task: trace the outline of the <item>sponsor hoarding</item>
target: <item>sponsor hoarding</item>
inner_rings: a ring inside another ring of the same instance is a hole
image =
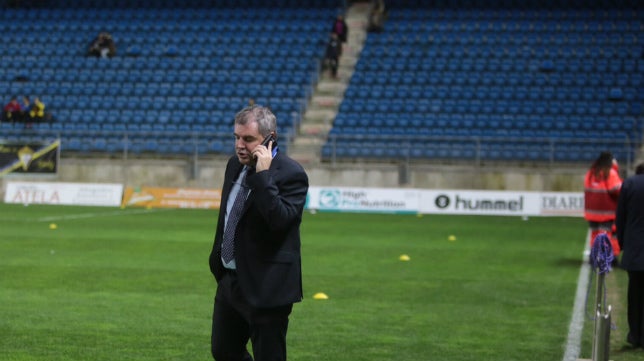
[[[419,195],[418,190],[410,189],[366,188],[332,187],[310,187],[307,202],[307,208],[312,209],[330,211],[380,212],[407,213],[416,213],[418,209]]]
[[[99,206],[119,206],[121,202],[124,187],[120,184],[69,183],[56,183],[52,182],[48,183],[30,182],[8,182],[4,199],[5,203],[21,203],[26,205],[33,204],[70,205]]]
[[[370,188],[316,187],[310,187],[307,202],[307,209],[326,211],[384,212],[403,213],[493,215],[542,216],[583,216],[584,201],[583,193],[565,192],[526,192],[504,191],[466,190],[430,190],[408,189]]]
[[[578,216],[583,217],[584,205],[584,194],[581,192],[577,193],[563,192],[546,192],[541,193],[540,208],[540,214],[547,216]]]
[[[166,188],[148,187],[134,188],[128,187],[125,192],[122,205],[124,207],[172,208],[199,208],[218,209],[221,201],[221,190],[217,189],[174,188]]]
[[[540,193],[536,192],[516,192],[494,191],[470,191],[448,190],[440,190],[436,191],[421,191],[421,196],[419,213],[442,214],[465,214],[488,215],[538,215],[540,212],[539,206],[540,202]]]
[[[306,208],[312,210],[346,212],[449,214],[540,216],[571,216],[582,217],[584,208],[584,195],[580,192],[534,192],[461,190],[435,190],[380,188],[328,187],[310,186],[307,198]],[[122,184],[51,183],[25,182],[8,182],[4,199],[5,203],[84,205],[160,208],[196,208],[219,209],[221,198],[221,189],[169,188],[147,187],[134,188],[128,187],[124,193]]]

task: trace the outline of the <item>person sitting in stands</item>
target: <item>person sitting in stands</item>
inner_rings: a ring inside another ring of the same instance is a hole
[[[18,101],[17,96],[13,96],[10,101],[10,102],[5,105],[3,109],[3,120],[13,122],[21,122],[23,119],[23,111],[21,106]]]
[[[88,56],[92,56],[104,58],[109,58],[113,57],[116,53],[116,47],[114,41],[112,37],[109,33],[105,32],[101,32],[97,37],[90,45],[88,51]]]
[[[23,115],[24,118],[28,118],[29,114],[30,111],[32,106],[30,100],[28,96],[23,96],[21,101],[20,104]]]
[[[38,98],[40,97],[35,97],[32,105],[29,111],[29,115],[30,119],[34,122],[42,122],[45,118],[45,104]]]

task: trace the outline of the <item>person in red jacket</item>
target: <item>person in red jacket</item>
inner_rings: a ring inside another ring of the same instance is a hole
[[[611,239],[611,243],[614,255],[618,256],[620,252],[620,247],[614,235],[614,225],[616,208],[622,183],[622,180],[618,172],[618,165],[611,152],[602,152],[596,160],[595,160],[586,174],[584,184],[584,217],[588,221],[591,232],[590,244],[591,248],[596,237],[601,233],[607,233]]]
[[[3,115],[2,120],[9,122],[21,122],[23,119],[23,110],[18,100],[17,96],[12,96],[10,102],[5,105],[3,109]]]

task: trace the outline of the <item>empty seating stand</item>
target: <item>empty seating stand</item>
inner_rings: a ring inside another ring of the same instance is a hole
[[[615,152],[626,162],[642,144],[642,113],[644,62],[644,15],[637,1],[483,1],[449,0],[433,2],[403,0],[388,2],[388,17],[382,31],[369,33],[322,155],[327,159],[347,157],[382,157],[383,151],[362,151],[386,143],[384,156],[427,159],[583,161],[593,159],[602,148]]]

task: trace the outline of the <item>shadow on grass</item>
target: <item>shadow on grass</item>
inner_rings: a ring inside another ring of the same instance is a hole
[[[625,343],[621,348],[613,349],[610,356],[621,356],[617,359],[626,361],[631,360],[639,359],[641,360],[644,355],[644,350],[640,347],[634,347],[629,344]]]
[[[571,267],[578,268],[582,265],[583,261],[582,259],[574,258],[560,258],[556,260],[555,259],[554,264],[559,267]]]

